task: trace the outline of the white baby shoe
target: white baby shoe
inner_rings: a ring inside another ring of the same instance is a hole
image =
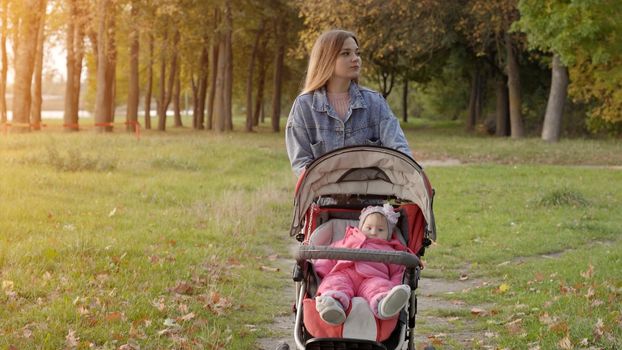
[[[387,319],[391,318],[395,316],[405,307],[409,300],[411,291],[409,285],[400,285],[393,287],[391,291],[379,302],[378,307],[378,316],[383,319]]]
[[[317,296],[316,299],[316,308],[322,320],[327,323],[331,325],[339,325],[343,324],[346,318],[346,314],[341,305],[338,301],[333,298],[329,296]]]

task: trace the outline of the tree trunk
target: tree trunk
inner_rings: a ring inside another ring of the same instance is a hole
[[[267,57],[266,47],[268,38],[267,34],[262,41],[262,43],[260,46],[262,49],[258,59],[258,64],[260,71],[259,71],[257,91],[256,92],[255,105],[253,115],[253,126],[258,126],[260,118],[260,114],[263,108],[264,101],[264,95],[265,79],[268,66]]]
[[[71,0],[69,3],[69,17],[67,25],[66,38],[66,52],[67,50],[66,60],[67,78],[65,88],[64,115],[63,119],[64,121],[65,130],[78,130],[77,111],[72,110],[74,107],[73,102],[76,91],[74,90],[75,84],[74,80],[75,76],[76,62],[76,35],[78,23],[77,22],[77,7],[76,0]]]
[[[205,113],[209,66],[209,45],[206,37],[201,54],[198,81],[198,86],[195,93],[196,94],[194,108],[193,120],[195,121],[194,126],[197,129],[201,130],[205,128]]]
[[[232,109],[233,76],[233,62],[232,39],[233,26],[231,5],[231,1],[227,0],[225,3],[225,26],[226,30],[225,35],[225,40],[226,62],[224,93],[224,101],[226,110],[225,113],[225,130],[229,131],[233,130]]]
[[[139,51],[140,47],[139,38],[139,26],[131,26],[129,37],[130,51],[129,56],[129,81],[128,94],[126,124],[126,130],[134,132],[136,131],[138,118],[138,109],[140,97],[139,94]],[[132,0],[131,5],[131,18],[137,18],[139,10],[139,4],[137,0]]]
[[[31,92],[32,81],[37,45],[38,24],[41,13],[36,11],[24,11],[20,20],[19,37],[19,42],[16,43],[17,49],[15,59],[15,81],[13,91],[13,130],[19,132],[30,131],[30,122]],[[41,4],[42,0],[26,0],[21,4],[26,9],[39,9]]]
[[[509,109],[510,113],[511,135],[512,138],[520,138],[524,137],[524,131],[521,108],[521,89],[518,63],[510,34],[506,33],[505,37],[507,60],[508,89],[509,95]]]
[[[406,78],[404,78],[403,83],[402,107],[403,117],[403,122],[406,123],[408,122],[408,106],[409,86],[409,80]]]
[[[285,32],[284,24],[281,20],[277,25],[277,29],[275,31],[276,35],[275,36],[277,44],[277,49],[275,53],[275,64],[273,80],[273,88],[272,111],[271,124],[273,132],[279,132],[280,130],[281,97],[282,81],[284,59],[285,45],[283,37]]]
[[[226,57],[224,39],[221,34],[219,37],[218,50],[218,67],[216,71],[216,79],[213,105],[214,121],[214,130],[218,132],[223,132],[225,129],[225,117],[226,109],[224,101],[225,78],[224,73],[226,69],[226,65],[225,61]]]
[[[151,129],[151,105],[153,85],[153,65],[154,43],[154,38],[152,33],[149,33],[148,39],[149,53],[147,69],[147,84],[145,93],[144,108],[144,123],[145,129]]]
[[[114,89],[114,58],[116,54],[114,52],[114,41],[111,39],[114,37],[113,10],[111,0],[100,0],[98,5],[99,18],[97,40],[97,84],[95,108],[95,116],[96,131],[101,132],[109,132],[113,130],[110,124],[112,121],[111,116],[113,112],[112,108]]]
[[[211,41],[210,57],[211,57],[210,69],[209,88],[208,94],[207,123],[207,129],[210,130],[214,129],[214,125],[215,123],[214,118],[216,98],[216,88],[218,79],[219,51],[219,46],[220,36],[215,34]],[[216,20],[219,16],[219,12],[217,9],[215,13]]]
[[[501,137],[510,136],[510,129],[509,108],[508,93],[506,77],[502,76],[496,79],[496,120],[495,135]]]
[[[173,94],[173,99],[174,121],[174,127],[183,127],[182,119],[181,114],[181,85],[180,78],[181,72],[178,66],[177,73],[175,79]]]
[[[479,62],[476,61],[472,76],[472,81],[470,97],[469,104],[469,113],[467,118],[466,129],[467,131],[472,132],[475,130],[475,126],[477,122],[481,116],[483,79],[481,71],[481,67]]]
[[[563,112],[564,107],[567,94],[567,89],[569,80],[567,68],[562,64],[559,56],[556,53],[553,57],[552,68],[552,75],[551,88],[547,105],[546,112],[544,119],[543,128],[541,137],[544,141],[553,142],[558,142],[560,137]]]
[[[257,31],[254,42],[248,69],[247,79],[246,100],[246,126],[245,130],[248,132],[251,132],[253,127],[253,109],[252,96],[253,90],[254,68],[260,41],[262,35],[264,30],[264,21],[262,20]]]
[[[218,132],[222,132],[228,130],[232,130],[231,116],[232,68],[231,61],[232,57],[231,46],[231,33],[232,29],[230,4],[228,0],[225,4],[224,18],[225,22],[222,30],[219,34],[217,39],[218,45],[218,54],[216,75],[214,99],[213,103],[214,123],[214,129]]]
[[[2,0],[2,24],[0,42],[1,57],[1,61],[2,67],[0,73],[0,124],[3,124],[7,122],[6,88],[8,68],[8,61],[6,44],[8,27],[8,0]]]
[[[178,56],[177,52],[177,48],[180,37],[180,33],[176,29],[173,39],[173,44],[171,50],[168,49],[168,43],[162,46],[162,52],[161,73],[160,82],[160,99],[158,103],[158,130],[162,131],[166,131],[166,114],[169,105],[172,99],[172,95],[175,79],[177,68],[177,60]],[[166,56],[170,54],[172,55],[168,79],[166,82]],[[166,34],[163,40],[168,41]]]
[[[40,15],[38,26],[38,31],[37,36],[35,62],[33,82],[32,99],[30,122],[31,125],[34,130],[41,130],[42,114],[42,81],[43,59],[43,50],[45,38],[45,32],[46,10],[47,0],[43,0],[39,9]]]

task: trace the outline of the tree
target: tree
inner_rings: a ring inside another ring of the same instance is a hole
[[[97,84],[95,108],[95,122],[97,131],[104,131],[108,132],[112,131],[112,125],[114,113],[114,90],[116,66],[115,24],[115,3],[111,0],[99,0],[98,5],[97,59]]]
[[[36,46],[35,61],[32,94],[32,100],[30,121],[31,127],[35,130],[40,130],[42,118],[41,119],[42,96],[42,76],[44,52],[43,52],[45,37],[45,30],[46,10],[47,0],[43,0],[40,4],[41,7],[37,10],[41,13],[37,24],[38,28],[36,40]]]
[[[555,104],[550,107],[551,115],[547,104],[547,134],[542,135],[543,139],[554,141],[560,127],[562,110],[561,101],[564,92],[559,90],[565,88],[564,66],[568,67],[569,80],[568,93],[575,101],[589,103],[589,122],[593,130],[612,128],[615,132],[622,133],[622,97],[619,85],[622,60],[622,25],[616,15],[622,13],[622,3],[618,1],[603,1],[521,0],[518,6],[522,16],[514,28],[527,34],[530,48],[548,52],[553,56],[552,75],[551,91],[549,102]],[[560,60],[556,64],[555,55]]]
[[[2,0],[2,25],[0,37],[0,49],[1,61],[2,67],[0,73],[0,125],[7,122],[6,88],[7,82],[8,64],[7,49],[6,45],[8,26],[8,22],[9,0]]]
[[[232,42],[232,23],[231,2],[226,0],[222,12],[222,16],[216,15],[221,21],[221,30],[216,34],[217,50],[218,54],[214,64],[218,66],[215,75],[213,103],[214,123],[214,129],[218,132],[229,131],[233,129],[232,120]]]
[[[66,34],[66,49],[67,53],[66,60],[67,78],[65,86],[64,117],[64,125],[67,131],[78,131],[78,125],[82,70],[84,54],[85,25],[88,19],[88,12],[85,3],[81,0],[68,0],[68,16]]]
[[[151,129],[151,105],[153,85],[153,75],[154,53],[154,37],[152,33],[149,33],[147,38],[148,42],[148,51],[147,74],[147,79],[144,104],[144,123],[146,129]]]
[[[138,109],[140,96],[139,91],[139,69],[140,35],[139,26],[132,26],[130,30],[129,39],[130,43],[129,72],[129,84],[127,102],[127,123],[126,127],[128,131],[135,131],[137,127],[138,115]],[[131,0],[131,18],[137,18],[139,14],[139,5],[138,0]]]
[[[253,90],[253,86],[255,63],[258,54],[260,41],[265,29],[265,20],[262,18],[259,26],[256,30],[255,38],[251,54],[251,58],[249,63],[247,80],[246,85],[247,85],[246,92],[246,123],[245,129],[247,132],[251,132],[253,128],[253,105],[252,100]]]
[[[19,32],[15,46],[17,46],[15,61],[15,78],[13,108],[13,122],[14,126],[13,130],[20,131],[30,131],[31,86],[37,48],[37,37],[39,29],[39,25],[42,14],[40,11],[33,11],[30,9],[41,9],[43,0],[25,0],[16,5],[17,12],[19,13]]]
[[[552,75],[550,92],[545,114],[541,138],[546,141],[553,142],[559,141],[561,130],[562,117],[567,93],[567,88],[569,81],[567,68],[562,64],[558,55],[554,55],[552,65]]]
[[[164,35],[162,41],[160,60],[160,85],[159,83],[160,94],[158,100],[158,130],[162,131],[166,131],[166,113],[172,98],[175,79],[178,67],[178,59],[177,48],[180,38],[179,30],[175,30],[173,34],[172,44],[168,35],[169,29],[167,24],[164,29]],[[170,56],[170,69],[168,72],[168,81],[166,78],[167,66],[169,59]]]
[[[284,34],[286,30],[284,21],[281,20],[276,23],[275,33],[275,37],[277,44],[277,48],[275,53],[274,66],[273,92],[272,107],[272,114],[271,121],[272,131],[276,132],[280,131],[281,96],[285,50],[285,43]]]

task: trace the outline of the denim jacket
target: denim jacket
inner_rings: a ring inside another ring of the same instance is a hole
[[[349,89],[350,105],[344,121],[339,118],[333,107],[329,104],[325,88],[300,95],[295,99],[287,121],[285,137],[287,151],[293,171],[298,177],[311,161],[330,151],[347,146],[364,145],[376,145],[395,149],[413,157],[398,120],[393,114],[385,99],[378,92],[362,87],[352,82]]]

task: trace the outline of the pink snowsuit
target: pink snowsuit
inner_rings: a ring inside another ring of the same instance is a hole
[[[357,262],[342,260],[319,259],[313,264],[319,277],[323,279],[318,289],[317,296],[322,295],[331,296],[340,302],[346,311],[349,307],[352,297],[358,296],[367,300],[375,316],[379,318],[377,311],[379,301],[395,286],[401,284],[405,267],[400,265],[372,262]],[[339,248],[368,249],[390,251],[411,251],[393,236],[390,241],[374,238],[369,238],[356,227],[348,227],[343,239],[332,243],[331,247]]]

